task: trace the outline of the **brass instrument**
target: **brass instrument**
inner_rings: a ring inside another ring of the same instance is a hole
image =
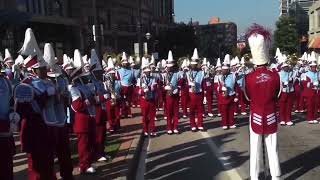
[[[197,74],[194,76],[193,77],[193,73],[194,72],[190,71],[189,76],[189,83],[191,87],[190,88],[192,93],[196,92],[195,83],[196,85],[195,81],[195,78]]]
[[[173,75],[168,73],[166,77],[166,87],[170,87],[166,89],[168,95],[171,96],[173,95],[173,90],[172,86],[171,81]]]
[[[110,77],[105,75],[104,78],[105,78],[104,83],[105,89],[109,91],[110,92],[111,104],[113,106],[115,105],[117,101],[117,97],[116,92],[115,93],[113,86],[114,88],[114,80]]]

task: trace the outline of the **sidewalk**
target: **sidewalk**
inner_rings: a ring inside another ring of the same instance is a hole
[[[124,179],[132,179],[135,175],[137,165],[139,158],[139,153],[141,146],[143,136],[142,136],[142,130],[140,108],[133,108],[133,118],[129,119],[121,119],[122,128],[120,132],[112,135],[107,134],[107,140],[106,144],[111,143],[120,143],[120,146],[117,152],[111,162],[101,163],[94,163],[94,166],[97,167],[97,173],[94,175],[80,175],[78,168],[78,155],[76,150],[70,150],[74,152],[72,156],[73,159],[74,169],[73,173],[76,180],[95,180]],[[20,180],[24,180],[28,179],[27,168],[28,168],[26,154],[24,153],[18,152],[14,158],[14,179]],[[16,133],[15,138],[17,147],[17,151],[21,151],[18,149],[20,148],[19,135]],[[76,138],[71,138],[71,143],[76,145]],[[57,177],[61,178],[58,171]],[[57,165],[56,172],[59,168]]]

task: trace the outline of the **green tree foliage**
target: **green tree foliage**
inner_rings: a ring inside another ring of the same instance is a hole
[[[298,46],[299,40],[296,25],[295,19],[291,18],[293,17],[285,16],[281,16],[277,22],[276,25],[276,30],[274,34],[274,42],[275,42],[274,46],[275,48],[279,48],[282,50],[280,51],[285,51],[291,54],[296,52]]]

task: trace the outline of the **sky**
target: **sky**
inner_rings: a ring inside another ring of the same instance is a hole
[[[219,17],[221,22],[233,22],[237,24],[238,28],[238,34],[244,33],[249,26],[253,23],[257,23],[262,25],[273,30],[275,29],[275,23],[279,16],[280,10],[279,12],[280,0],[175,0],[175,19],[177,23],[182,21],[186,23],[190,21],[191,17],[194,21],[198,21],[202,24],[207,24],[211,17]]]

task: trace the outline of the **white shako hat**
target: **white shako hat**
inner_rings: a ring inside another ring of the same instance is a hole
[[[308,60],[308,56],[307,52],[303,52],[305,53],[301,56],[303,57],[298,58],[301,60],[306,61]]]
[[[149,63],[150,68],[151,67],[155,67],[155,59],[153,55],[151,57],[151,61]]]
[[[198,63],[199,56],[197,48],[195,48],[193,54],[192,58],[191,56],[191,60],[190,64],[197,65],[195,64],[199,64]]]
[[[264,27],[257,24],[254,24],[247,30],[246,37],[248,40],[251,51],[253,62],[253,64],[258,66],[261,65],[267,64],[269,61],[269,51],[268,42],[269,44],[271,40],[271,36],[269,31],[264,28]]]
[[[240,63],[241,65],[245,65],[245,59],[246,58],[242,57]]]
[[[24,60],[24,66],[28,69],[44,67],[46,67],[46,63],[43,58],[43,54],[40,49],[37,42],[33,32],[31,28],[28,28],[25,33],[25,37],[23,45],[19,52],[22,56],[23,55],[28,57]]]
[[[15,64],[21,66],[19,65],[23,65],[24,59],[22,55],[18,55],[18,56],[15,60]]]
[[[201,66],[207,66],[208,60],[207,62],[207,58],[204,58]],[[209,66],[208,65],[208,67],[209,67]]]
[[[5,50],[5,56],[3,60],[4,63],[10,63],[8,62],[14,63],[13,59],[11,55],[11,54],[7,48]]]
[[[235,61],[237,67],[241,66],[240,65],[240,58],[239,60],[238,56],[236,56],[234,61]]]
[[[283,53],[281,60],[281,68],[286,67],[287,67],[290,65],[286,62],[288,61],[288,57],[284,54]]]
[[[143,72],[150,72],[151,71],[150,67],[150,63],[148,59],[144,57],[142,57],[141,68]]]
[[[236,65],[235,58],[232,58],[230,62],[230,65],[231,67]]]
[[[106,66],[105,71],[109,74],[116,73],[114,63],[112,58],[110,58],[112,57],[108,58],[107,63],[107,68]]]
[[[173,67],[175,64],[175,60],[173,59],[173,55],[171,49],[168,53],[168,58],[166,62],[166,67]]]
[[[127,56],[125,52],[123,52],[122,55],[121,63],[124,64],[129,63],[128,60]]]
[[[310,57],[309,55],[308,62],[310,63],[309,66],[317,66],[317,62],[316,53],[313,51],[312,50]]]
[[[83,61],[80,51],[77,49],[76,48],[74,52],[73,65],[75,69],[71,72],[70,77],[72,78],[76,78],[78,74],[80,74],[82,71],[82,67],[83,69],[84,65]]]
[[[63,71],[70,70],[74,69],[73,62],[73,60],[65,54],[63,56],[63,61],[62,68],[65,70]]]
[[[165,59],[162,59],[161,64],[161,66],[164,70],[166,67],[167,63]]]
[[[92,49],[91,52],[91,56],[89,60],[90,68],[91,71],[98,71],[103,70],[101,64],[100,59],[99,59],[95,49]]]
[[[57,64],[58,62],[55,56],[54,50],[51,44],[50,43],[46,43],[44,47],[44,53],[43,58],[47,64],[47,66],[49,70],[47,73],[47,76],[52,77],[57,77],[61,75],[62,73],[60,68]]]
[[[230,61],[231,58],[229,54],[226,54],[224,60],[222,67],[222,69],[229,69],[230,65],[231,61],[230,63],[231,59]]]
[[[216,70],[221,70],[221,65],[222,67],[221,61],[220,57],[219,59],[218,57],[216,65]]]
[[[129,60],[130,66],[135,66],[135,62],[133,57],[131,56],[129,56]]]
[[[282,56],[282,54],[279,48],[277,48],[276,51],[275,58],[278,58],[281,54]]]

